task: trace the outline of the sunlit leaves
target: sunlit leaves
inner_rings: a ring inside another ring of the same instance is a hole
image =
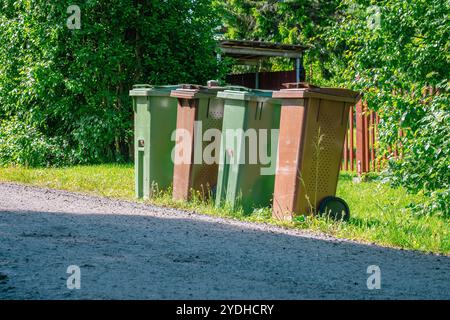
[[[208,0],[172,0],[168,1],[144,0],[78,1],[81,11],[82,24],[80,30],[69,30],[66,24],[68,3],[64,1],[22,0],[0,0],[0,120],[10,121],[14,127],[27,129],[28,124],[40,139],[45,139],[47,144],[35,144],[31,133],[29,140],[30,149],[35,145],[43,156],[33,161],[22,161],[24,157],[1,157],[0,163],[55,165],[112,161],[121,161],[127,158],[131,139],[132,117],[131,100],[127,93],[134,83],[166,84],[171,83],[203,83],[212,78],[217,78],[223,69],[217,64],[213,31],[220,23]],[[9,149],[20,150],[19,139],[7,139]],[[47,147],[56,153],[55,148],[65,157],[53,157],[43,150]],[[9,129],[1,131],[3,135],[17,132]]]

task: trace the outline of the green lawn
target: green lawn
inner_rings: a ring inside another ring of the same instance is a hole
[[[347,222],[339,222],[331,221],[325,218],[309,217],[298,219],[294,222],[281,222],[270,219],[270,209],[262,209],[256,210],[250,215],[245,215],[240,211],[235,212],[226,208],[216,209],[212,202],[205,202],[195,199],[189,203],[173,202],[169,192],[162,193],[150,202],[158,205],[175,207],[218,216],[228,216],[242,220],[264,222],[295,228],[299,228],[320,231],[341,238],[353,239],[364,242],[376,243],[381,245],[437,253],[450,254],[450,219],[436,215],[419,215],[412,212],[407,208],[410,203],[422,201],[421,196],[409,195],[401,188],[394,189],[385,184],[375,180],[359,183],[353,183],[351,174],[343,173],[340,177],[337,195],[347,201],[351,210],[351,219]],[[51,188],[135,201],[134,194],[134,171],[132,165],[99,165],[97,166],[80,166],[65,168],[30,169],[24,168],[0,168],[0,182],[15,182]]]

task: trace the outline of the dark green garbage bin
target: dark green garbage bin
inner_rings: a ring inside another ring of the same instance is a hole
[[[133,97],[134,121],[135,168],[135,187],[136,197],[141,198],[150,198],[155,190],[164,190],[171,186],[173,174],[173,163],[171,158],[171,154],[174,147],[174,141],[171,140],[171,135],[176,130],[177,108],[177,99],[170,97],[170,92],[180,86],[163,86],[135,85],[129,95]]]
[[[224,113],[221,142],[216,202],[216,206],[227,204],[234,208],[239,205],[247,213],[252,211],[256,208],[266,207],[270,206],[273,193],[276,164],[276,157],[281,105],[280,101],[272,98],[272,91],[238,88],[217,93],[218,97],[224,99]]]

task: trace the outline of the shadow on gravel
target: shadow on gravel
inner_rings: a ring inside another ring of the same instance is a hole
[[[239,226],[183,218],[101,214],[80,214],[0,211],[0,299],[419,299],[450,299],[450,258],[345,242],[329,241],[250,229]],[[80,266],[81,273],[81,290],[69,290],[66,285],[68,265]],[[369,290],[367,286],[367,268],[372,265],[380,266],[381,273],[381,289]]]

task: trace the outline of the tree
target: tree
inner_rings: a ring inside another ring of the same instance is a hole
[[[402,155],[400,159],[391,158],[389,162],[389,176],[394,184],[406,186],[411,192],[420,192],[430,196],[432,200],[426,210],[449,214],[450,190],[450,159],[449,148],[450,126],[450,102],[448,93],[450,24],[449,19],[449,3],[445,0],[424,1],[420,0],[409,1],[393,0],[377,2],[351,0],[343,2],[339,8],[337,21],[323,34],[331,58],[327,66],[333,76],[331,82],[336,85],[349,87],[363,91],[371,109],[377,110],[381,118],[380,127],[381,146],[385,148],[394,144],[401,145]],[[439,95],[423,95],[423,89],[435,88]],[[403,136],[399,137],[399,130],[403,131]]]
[[[164,84],[173,83],[204,83],[209,79],[218,77],[218,66],[215,53],[216,45],[213,38],[214,30],[220,23],[208,0],[172,0],[168,1],[146,0],[78,1],[81,12],[81,29],[68,29],[67,24],[67,3],[63,1],[51,2],[40,0],[0,0],[0,164],[54,165],[58,164],[91,163],[127,160],[132,134],[132,109],[128,90],[136,83]]]
[[[335,11],[340,1],[335,0],[276,0],[264,1],[242,0],[217,0],[213,2],[220,12],[223,23],[226,28],[226,37],[230,39],[241,39],[277,42],[287,44],[299,44],[311,46],[305,55],[305,64],[312,67],[314,71],[307,74],[309,82],[313,74],[315,83],[320,83],[322,79],[330,77],[326,69],[320,67],[327,58],[327,52],[323,50],[325,46],[324,39],[320,37],[325,27],[329,26],[334,20]],[[283,59],[272,59],[262,67],[272,71],[292,69],[292,63]]]

